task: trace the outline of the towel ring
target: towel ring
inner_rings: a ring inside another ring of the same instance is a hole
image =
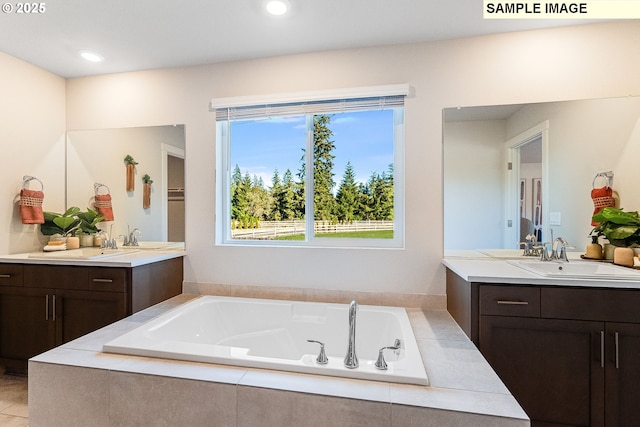
[[[601,172],[596,174],[593,180],[592,187],[593,188],[595,188],[596,181],[599,177],[603,177],[607,180],[606,187],[612,187],[613,175],[612,171],[607,171],[609,172]]]
[[[39,183],[41,187],[40,191],[43,191],[44,187],[42,181],[35,177],[27,175],[23,176],[23,182],[22,187],[23,189],[27,189],[28,185],[29,182],[34,180],[38,182]]]
[[[106,194],[110,194],[110,190],[108,186],[104,184],[98,183],[94,183],[94,191],[97,196],[98,194],[98,192],[101,187],[102,187],[106,188],[107,192]]]

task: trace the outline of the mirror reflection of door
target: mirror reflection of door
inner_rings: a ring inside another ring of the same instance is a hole
[[[167,217],[168,241],[173,242],[181,242],[185,241],[185,206],[184,189],[185,185],[184,178],[184,158],[168,154],[167,156],[168,176],[167,207],[168,205]]]
[[[517,148],[520,152],[519,157],[520,161],[519,170],[520,200],[520,241],[524,241],[527,235],[535,235],[538,242],[542,241],[543,235],[542,212],[542,140],[539,135]]]

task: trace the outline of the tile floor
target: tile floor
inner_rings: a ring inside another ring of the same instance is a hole
[[[5,375],[0,375],[0,426],[5,427],[28,427],[28,412],[27,408],[28,396],[27,389],[28,381],[26,376]]]

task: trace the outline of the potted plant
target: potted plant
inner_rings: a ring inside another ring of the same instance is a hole
[[[593,216],[593,221],[599,224],[593,229],[592,234],[601,235],[608,239],[609,245],[605,245],[604,249],[605,259],[612,260],[616,264],[625,265],[631,267],[634,265],[635,252],[633,248],[640,248],[640,216],[637,211],[632,211],[626,212],[621,209],[610,207],[606,207]]]
[[[59,239],[66,240],[68,249],[79,247],[79,239],[73,236],[79,226],[81,221],[77,216],[81,209],[77,207],[70,207],[63,213],[47,212],[43,212],[44,219],[44,223],[40,225],[40,230],[43,235],[48,236],[60,236]],[[56,241],[56,238],[51,239]]]
[[[101,231],[97,226],[97,224],[103,221],[105,217],[94,210],[87,208],[87,212],[79,212],[76,216],[80,219],[80,223],[76,231],[76,235],[80,236],[80,246],[93,246],[94,235]]]
[[[126,191],[134,191],[135,187],[134,179],[135,171],[135,165],[139,164],[137,163],[131,155],[125,155],[124,162],[126,166]]]
[[[153,181],[149,175],[145,174],[142,178],[144,186],[143,187],[143,208],[146,209],[150,208],[151,185]]]
[[[613,245],[619,247],[640,247],[640,216],[637,211],[630,211],[626,212],[621,209],[610,207],[606,207],[593,216],[593,221],[600,223],[593,229],[592,234],[602,235]]]

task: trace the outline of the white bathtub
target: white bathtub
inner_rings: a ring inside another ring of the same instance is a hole
[[[103,352],[214,363],[393,382],[428,385],[427,375],[406,312],[403,308],[360,305],[357,313],[356,348],[359,364],[359,368],[347,369],[343,364],[348,342],[348,305],[229,297],[203,296],[180,306],[103,345]],[[401,351],[385,350],[384,354],[388,367],[386,371],[377,370],[374,365],[380,348],[393,345],[396,338],[402,341]],[[324,342],[329,362],[325,366],[315,362],[321,346],[307,342],[308,338]]]

